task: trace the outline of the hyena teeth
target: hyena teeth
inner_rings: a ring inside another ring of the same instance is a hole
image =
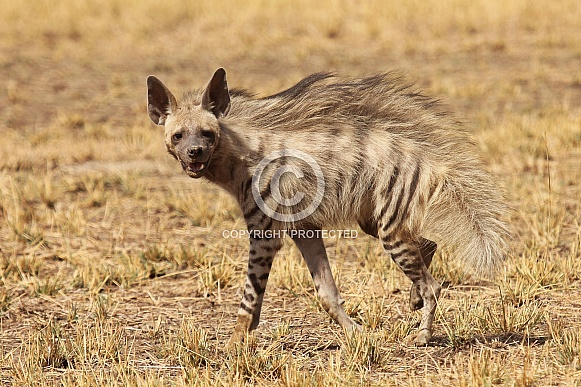
[[[454,118],[435,100],[427,97],[388,73],[360,79],[340,79],[328,73],[313,74],[289,89],[268,97],[258,98],[247,92],[228,88],[225,71],[219,68],[204,90],[184,94],[180,103],[163,83],[153,76],[148,77],[148,113],[154,123],[165,126],[166,147],[192,178],[203,177],[225,189],[238,201],[251,235],[247,279],[231,344],[241,339],[258,325],[263,297],[273,259],[282,244],[282,231],[313,231],[357,222],[363,231],[381,240],[384,249],[413,283],[410,293],[410,308],[422,310],[422,318],[416,338],[416,344],[426,345],[431,337],[436,303],[441,287],[428,270],[438,243],[454,248],[466,267],[479,274],[489,274],[499,267],[505,254],[507,227],[501,219],[506,209],[502,196],[477,156],[476,147]],[[324,308],[335,321],[345,329],[358,328],[342,308],[343,301],[334,282],[323,242],[319,236],[296,237],[292,238],[303,255]],[[207,158],[206,162],[185,163],[180,160],[198,160]]]
[[[194,163],[191,168],[191,169],[193,172],[197,172],[200,171],[206,167],[206,165],[205,163],[201,163],[197,162],[199,163]]]

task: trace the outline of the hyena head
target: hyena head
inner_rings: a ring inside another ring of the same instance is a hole
[[[185,172],[192,178],[198,178],[204,175],[210,163],[214,152],[220,140],[220,128],[218,119],[227,114],[230,107],[230,98],[224,69],[218,68],[200,98],[186,97],[180,104],[169,90],[158,78],[151,76],[147,77],[148,95],[148,114],[155,124],[165,126],[165,141],[168,152],[180,162]]]

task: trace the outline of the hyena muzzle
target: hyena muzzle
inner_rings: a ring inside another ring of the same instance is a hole
[[[441,285],[427,271],[438,243],[455,248],[458,256],[471,270],[479,274],[491,274],[504,257],[506,226],[500,219],[505,209],[501,196],[476,154],[476,148],[456,121],[434,100],[404,84],[396,76],[385,74],[359,79],[341,79],[327,73],[313,74],[289,89],[268,97],[258,98],[247,91],[228,88],[225,71],[220,67],[203,90],[185,93],[180,103],[164,84],[153,76],[148,77],[148,114],[155,124],[165,126],[165,143],[170,154],[176,158],[190,177],[207,179],[231,193],[241,206],[250,236],[250,245],[247,278],[231,343],[239,341],[258,325],[262,302],[274,256],[283,244],[281,231],[298,230],[316,231],[356,222],[364,232],[379,239],[386,251],[411,281],[410,305],[413,310],[422,309],[422,319],[414,342],[425,346],[432,337],[432,325]],[[320,234],[302,237],[295,233],[293,240],[304,257],[324,309],[345,330],[359,327],[344,311]]]

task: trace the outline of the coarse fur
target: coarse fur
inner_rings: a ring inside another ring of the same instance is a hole
[[[166,147],[192,178],[203,177],[219,185],[235,197],[243,211],[249,230],[316,230],[358,223],[365,232],[380,239],[386,251],[412,281],[411,309],[423,308],[423,316],[416,342],[423,345],[430,341],[436,300],[441,287],[427,271],[437,243],[454,248],[458,257],[468,269],[480,275],[491,275],[497,270],[505,255],[507,228],[501,218],[506,209],[499,191],[477,155],[476,147],[459,123],[445,111],[437,100],[425,96],[390,73],[359,79],[343,79],[328,73],[313,74],[287,90],[265,98],[258,98],[245,91],[228,88],[224,69],[218,69],[204,90],[186,93],[179,104],[168,89],[155,77],[148,78],[149,115],[156,124],[166,125]],[[281,243],[280,238],[257,237],[251,239],[248,277],[233,342],[240,340],[245,332],[256,327],[272,260]],[[306,260],[325,309],[344,329],[357,326],[344,312],[341,300],[331,275],[322,239],[293,238]],[[323,189],[320,203],[304,217],[291,216],[307,210]],[[257,169],[265,158],[270,158],[275,152],[279,152],[256,179]],[[257,204],[257,192],[268,208],[281,215],[283,219],[277,218]],[[280,198],[294,198],[298,194],[304,195],[299,203],[282,203]],[[291,166],[302,173],[280,173],[280,167]],[[280,197],[276,198],[271,181],[277,177]],[[316,166],[322,174],[325,183],[319,181]]]

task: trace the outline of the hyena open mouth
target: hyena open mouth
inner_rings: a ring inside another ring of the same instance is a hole
[[[193,178],[198,178],[203,176],[209,164],[209,160],[205,162],[201,162],[185,163],[184,161],[180,160],[182,167],[188,176],[192,177]]]

